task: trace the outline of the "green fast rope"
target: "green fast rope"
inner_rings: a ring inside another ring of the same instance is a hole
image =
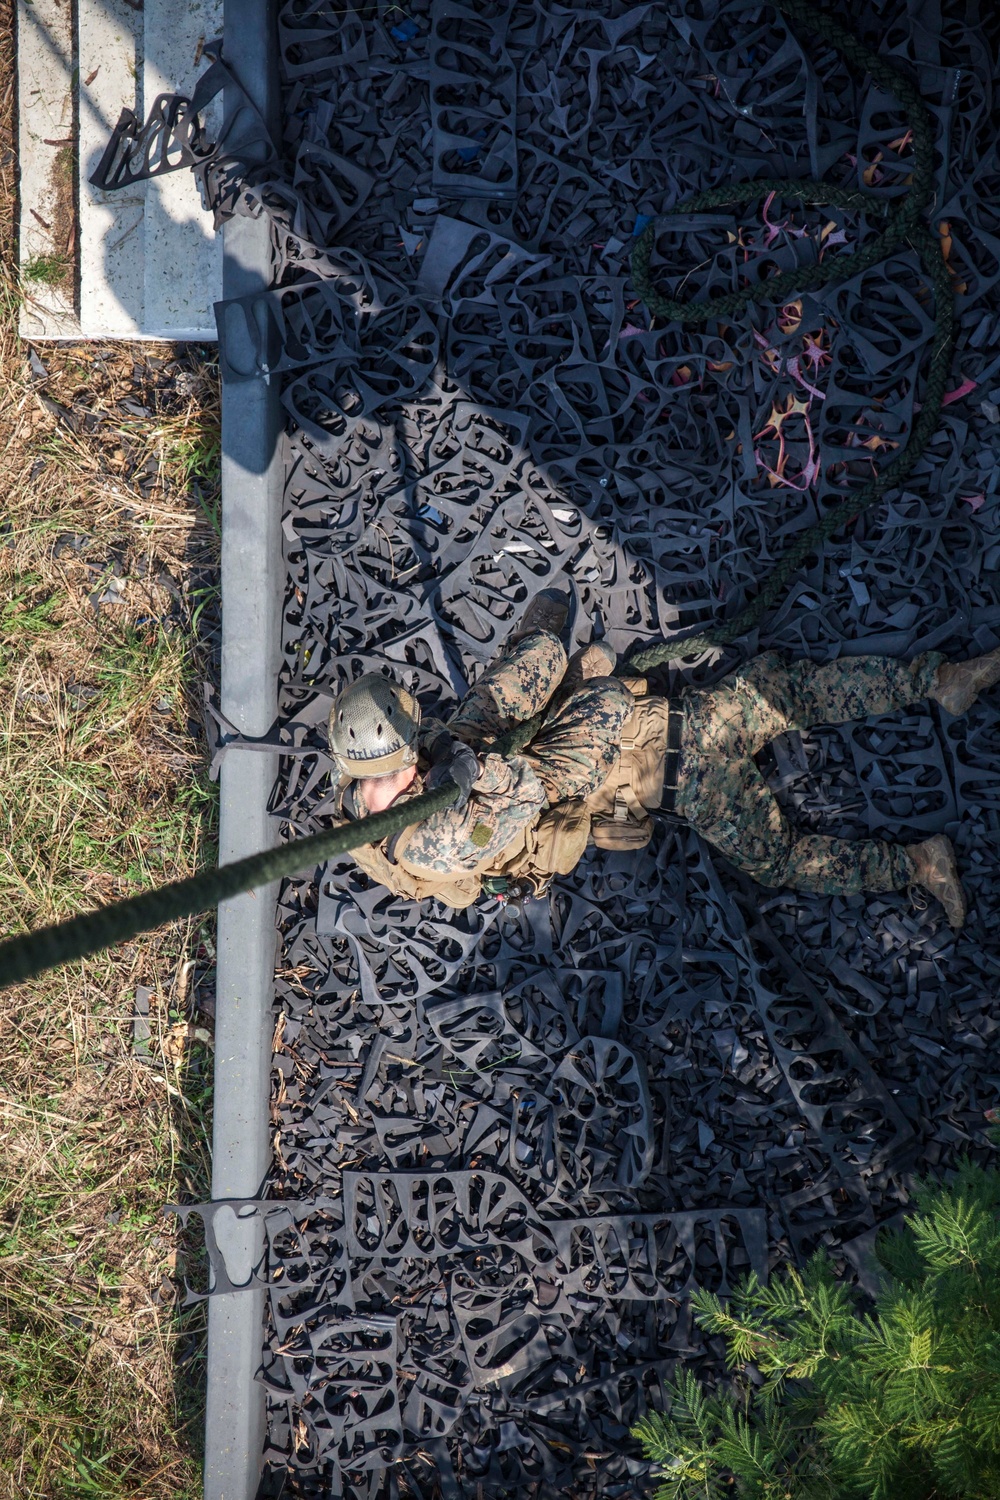
[[[460,788],[450,781],[405,803],[405,811],[395,808],[230,863],[12,939],[0,943],[0,988],[22,981],[53,967],[84,957],[176,919],[207,910],[226,899],[268,883],[301,872],[369,842],[379,842],[410,823],[425,820],[448,806]]]
[[[629,655],[625,669],[642,674],[667,661],[689,657],[732,642],[758,624],[802,564],[847,523],[876,504],[888,488],[900,485],[916,464],[937,427],[947,385],[955,337],[955,321],[951,281],[940,241],[921,216],[934,197],[933,123],[916,88],[902,73],[806,0],[772,0],[779,10],[832,45],[851,63],[900,100],[912,132],[914,163],[911,188],[901,203],[891,206],[860,191],[808,180],[760,179],[716,188],[691,196],[667,212],[666,217],[749,203],[771,193],[807,204],[835,204],[889,217],[885,228],[864,247],[821,263],[784,272],[750,287],[702,301],[677,302],[658,293],[649,272],[658,221],[647,225],[632,251],[632,283],[652,315],[682,322],[705,322],[738,314],[754,303],[784,303],[790,296],[862,273],[904,243],[915,248],[932,283],[935,305],[935,327],[923,404],[907,444],[870,481],[832,508],[788,547],[752,601],[730,620],[693,635],[655,644]]]
[[[909,475],[937,426],[947,382],[954,339],[954,314],[950,278],[939,240],[920,217],[934,195],[932,122],[915,87],[896,69],[803,0],[773,0],[778,9],[833,45],[848,61],[901,101],[913,134],[914,167],[912,187],[901,205],[892,207],[860,191],[806,180],[762,179],[699,193],[668,212],[680,214],[751,202],[770,192],[807,203],[862,209],[888,219],[886,226],[866,247],[826,263],[792,270],[752,287],[703,302],[679,303],[660,295],[651,281],[649,267],[657,228],[651,223],[637,242],[632,257],[633,284],[653,316],[696,323],[734,315],[755,302],[777,302],[867,269],[904,242],[916,249],[933,282],[937,317],[924,402],[908,443],[870,482],[832,509],[788,548],[755,598],[731,620],[699,634],[654,645],[631,655],[621,670],[642,673],[662,663],[730,643],[756,625],[804,561],[832,535]],[[450,781],[393,809],[310,836],[0,943],[0,988],[19,982],[57,965],[73,961],[267,883],[299,873],[367,843],[375,843],[448,807],[459,788]],[[510,756],[524,747],[542,727],[543,714],[514,727],[491,747],[492,752]]]
[[[219,902],[277,880],[300,873],[366,844],[380,842],[410,825],[423,821],[450,807],[460,787],[450,778],[434,789],[408,800],[405,804],[299,839],[78,916],[0,943],[0,988],[21,982],[57,965],[77,960],[177,919],[210,909]],[[538,732],[540,717],[515,725],[486,749],[506,757],[517,753]]]

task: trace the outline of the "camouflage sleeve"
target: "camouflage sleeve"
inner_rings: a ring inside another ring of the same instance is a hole
[[[483,769],[465,808],[438,813],[417,826],[412,836],[396,854],[397,862],[418,872],[430,870],[445,873],[471,870],[500,854],[549,804],[544,788],[527,760],[518,756],[507,758],[491,754],[482,758]]]

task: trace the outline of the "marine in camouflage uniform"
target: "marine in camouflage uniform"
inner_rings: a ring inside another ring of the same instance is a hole
[[[683,693],[684,719],[675,810],[732,863],[761,884],[823,894],[881,892],[903,888],[916,879],[915,861],[905,846],[877,840],[850,841],[794,831],[752,758],[782,733],[894,713],[929,696],[944,655],[928,651],[910,662],[877,656],[840,659],[820,666],[805,660],[787,664],[776,652],[765,652],[708,690]]]
[[[982,689],[1000,681],[1000,649],[968,662],[949,663],[940,652],[926,652],[910,662],[876,656],[848,658],[824,664],[785,661],[777,652],[766,652],[707,690],[685,690],[669,707],[683,715],[673,810],[731,862],[761,884],[823,894],[891,891],[916,882],[940,897],[952,926],[961,926],[966,911],[952,845],[942,834],[908,847],[879,840],[850,841],[794,831],[752,758],[782,733],[892,713],[931,697],[953,715],[966,712]],[[420,761],[407,774],[415,778],[389,805],[399,805],[426,789],[434,739],[470,747],[479,758],[466,768],[467,784],[456,806],[409,828],[399,857],[414,873],[460,876],[462,901],[474,900],[479,878],[521,836],[539,826],[545,811],[597,792],[597,802],[619,781],[627,761],[624,740],[634,741],[636,700],[626,684],[611,675],[614,654],[592,646],[569,662],[555,629],[541,628],[537,610],[463,701],[448,725],[426,720],[419,727]],[[484,748],[502,732],[550,707],[541,730],[521,753],[503,759]],[[348,792],[343,803],[348,816],[365,816],[368,807]],[[595,821],[594,838],[605,847],[626,847],[598,837]],[[647,809],[663,795],[657,782]],[[392,839],[383,847],[393,860]]]

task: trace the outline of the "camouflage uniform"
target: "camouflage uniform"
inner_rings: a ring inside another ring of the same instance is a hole
[[[726,857],[763,886],[786,886],[804,892],[855,894],[900,889],[914,880],[914,864],[905,847],[876,840],[850,841],[794,832],[751,758],[781,733],[898,711],[928,696],[943,654],[929,651],[910,662],[880,657],[846,658],[819,666],[805,660],[787,664],[776,652],[766,652],[706,691],[690,691],[684,695],[685,718],[678,769],[678,793],[674,809]]]
[[[751,757],[784,732],[894,712],[928,696],[943,654],[931,651],[910,662],[878,657],[847,658],[820,666],[807,661],[787,663],[776,652],[762,654],[709,690],[684,692],[678,704],[684,716],[674,809],[729,860],[761,884],[822,893],[878,892],[901,888],[915,879],[913,861],[905,847],[877,840],[849,841],[794,832]],[[547,806],[585,795],[603,784],[618,756],[622,731],[636,701],[626,686],[614,677],[591,678],[569,693],[524,752],[513,757],[481,756],[482,771],[464,808],[437,814],[418,826],[406,847],[406,864],[431,873],[469,872],[497,858]],[[488,668],[447,725],[452,732],[478,751],[510,726],[533,716],[548,704],[567,672],[567,655],[556,636],[541,629],[523,638]],[[422,726],[421,743],[428,746],[444,726],[431,719]],[[399,803],[423,791],[420,775]]]
[[[607,677],[587,681],[556,707],[524,753],[506,759],[490,753],[481,758],[482,772],[464,809],[436,814],[421,824],[406,844],[406,861],[411,866],[442,873],[471,870],[500,854],[547,806],[585,795],[603,783],[615,762],[623,726],[635,705],[630,691],[616,679]],[[448,729],[478,751],[515,723],[530,718],[548,704],[567,671],[566,652],[556,636],[541,629],[526,636],[489,667],[449,722]],[[421,744],[428,745],[443,726],[431,720],[422,727]],[[421,777],[409,795],[424,789]]]

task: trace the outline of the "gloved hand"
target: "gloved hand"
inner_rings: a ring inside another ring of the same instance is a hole
[[[473,785],[481,773],[477,757],[471,748],[450,734],[445,733],[438,736],[430,746],[429,753],[432,764],[425,782],[426,791],[432,791],[448,779],[453,780],[459,788],[455,798],[449,807],[457,811],[467,804]]]

